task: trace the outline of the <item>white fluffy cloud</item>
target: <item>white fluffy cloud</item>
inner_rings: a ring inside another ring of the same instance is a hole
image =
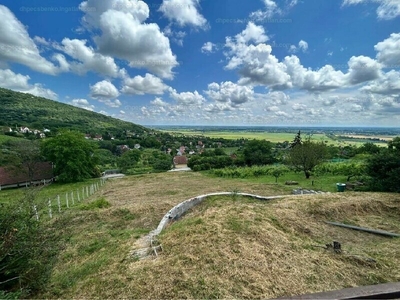
[[[381,71],[382,65],[376,61],[370,58],[365,56],[360,56],[356,57],[352,56],[347,64],[349,65],[348,82],[351,84],[356,84],[374,80],[380,77],[382,72]]]
[[[317,92],[330,90],[338,88],[345,84],[345,75],[340,71],[336,71],[332,66],[328,65],[323,67],[317,71],[313,71],[302,66],[298,57],[293,55],[289,57],[285,57],[284,63],[287,68],[287,72],[290,76],[293,86],[312,92]]]
[[[113,99],[119,96],[119,93],[116,87],[110,82],[106,80],[103,80],[90,87],[91,95],[92,99],[96,99],[101,102],[110,107],[116,108],[121,106],[123,104],[117,99]]]
[[[208,90],[205,92],[209,98],[217,102],[226,103],[231,106],[236,106],[252,100],[253,100],[254,91],[250,87],[238,85],[230,81],[220,83],[219,84],[214,82],[208,85]]]
[[[343,6],[361,4],[361,3],[374,2],[378,4],[377,13],[378,19],[385,20],[391,20],[399,16],[400,16],[400,2],[397,0],[343,0],[342,4]]]
[[[43,97],[48,99],[57,100],[58,97],[56,93],[49,89],[44,88],[41,84],[37,83],[33,84],[29,84],[30,77],[27,75],[17,74],[9,69],[4,70],[0,69],[0,85],[1,87],[21,92],[25,93],[29,93],[39,97]]]
[[[308,49],[308,43],[306,41],[302,40],[301,40],[298,45],[299,45],[299,48],[304,52],[306,52]]]
[[[196,91],[192,92],[186,92],[178,93],[175,89],[171,88],[169,88],[170,96],[172,98],[180,105],[186,106],[190,106],[194,105],[196,106],[200,105],[204,102],[206,101],[205,98]]]
[[[384,64],[390,68],[400,68],[400,33],[391,33],[390,37],[381,42],[377,43],[374,48],[378,52],[377,57],[378,61]]]
[[[251,13],[250,17],[258,21],[260,21],[271,18],[275,15],[279,15],[282,14],[282,11],[275,2],[276,1],[270,0],[263,0],[265,8],[265,10],[258,10],[254,12]]]
[[[376,60],[366,56],[353,56],[348,60],[348,73],[337,70],[331,65],[326,65],[316,70],[304,67],[296,55],[286,56],[281,62],[272,53],[274,47],[268,44],[268,38],[265,34],[263,27],[249,23],[246,28],[239,34],[234,37],[227,37],[225,47],[231,50],[224,53],[228,59],[228,63],[225,68],[229,70],[233,70],[237,69],[241,77],[238,82],[241,85],[257,86],[261,85],[273,90],[284,90],[294,88],[300,89],[315,93],[319,93],[369,82],[380,79],[384,75],[382,68],[386,66],[399,67],[400,63],[400,34],[393,34],[387,39],[379,43],[374,48],[378,52]],[[293,46],[292,51],[295,52],[299,50],[307,51],[309,45],[303,39],[299,43],[299,47]]]
[[[183,40],[186,35],[186,32],[182,31],[181,30],[177,31],[172,30],[171,26],[169,24],[163,31],[164,35],[168,37],[174,42],[180,46],[183,46]]]
[[[285,1],[263,0],[264,5],[264,9],[262,10],[258,10],[250,14],[250,18],[251,18],[256,21],[265,21],[266,19],[270,19],[276,16],[281,16],[287,14],[290,9],[297,5],[298,1],[299,0],[287,0]],[[282,4],[280,8],[277,3]]]
[[[15,62],[26,66],[36,71],[52,75],[56,75],[60,70],[53,64],[40,55],[39,50],[34,42],[30,37],[25,27],[6,6],[0,5],[0,26],[1,30],[0,39],[0,61],[11,62]]]
[[[201,49],[202,54],[203,53],[211,53],[215,52],[216,48],[216,44],[215,44],[211,42],[205,42]]]
[[[273,51],[271,46],[264,43],[270,39],[266,35],[263,27],[258,26],[251,22],[249,22],[245,30],[244,30],[233,38],[227,36],[225,46],[231,50],[224,54],[230,59],[225,69],[231,70],[239,68],[239,72],[242,77],[239,81],[239,84],[244,85],[264,85],[273,88],[287,88],[291,77],[286,72],[286,68],[284,64],[280,63],[276,57],[270,53]],[[251,42],[256,44],[248,44]]]
[[[83,19],[83,23],[86,28],[101,32],[94,39],[99,51],[103,55],[115,57],[128,61],[130,67],[137,68],[145,68],[163,78],[173,79],[173,74],[172,69],[178,65],[176,57],[171,51],[169,39],[161,32],[159,26],[154,23],[143,23],[149,16],[149,7],[144,1],[132,0],[116,0],[104,1],[88,0],[80,4],[80,9],[86,13]]]
[[[306,41],[302,40],[300,40],[298,44],[298,47],[294,46],[296,45],[291,45],[289,49],[290,54],[291,53],[295,53],[299,51],[306,52],[307,52],[308,48],[308,43]]]
[[[94,105],[90,104],[88,100],[84,99],[73,99],[71,102],[72,105],[77,107],[85,109],[90,111],[94,111],[95,107]]]
[[[367,92],[378,94],[387,95],[393,95],[399,97],[400,97],[400,72],[392,70],[391,71],[385,74],[379,79],[374,81],[362,88],[361,89],[362,91]]]
[[[113,100],[109,99],[100,99],[99,101],[110,107],[115,108],[117,108],[121,106],[123,104],[117,99]]]
[[[187,25],[196,27],[205,28],[207,25],[207,20],[200,14],[198,10],[199,4],[199,0],[163,0],[163,1],[159,9],[159,11],[163,13],[164,16],[172,22],[174,22],[183,27]]]
[[[281,91],[272,91],[274,92],[270,92],[267,94],[262,96],[266,99],[266,100],[274,105],[283,105],[287,104],[290,100],[290,96]]]
[[[113,57],[105,56],[96,52],[92,47],[86,45],[87,41],[83,40],[64,38],[61,43],[61,45],[55,44],[54,45],[55,48],[65,53],[75,60],[73,62],[69,62],[59,54],[54,56],[54,59],[58,61],[62,69],[72,70],[71,71],[82,75],[89,71],[92,71],[104,75],[113,77],[117,77],[119,68],[114,61]]]
[[[152,94],[161,95],[169,87],[163,83],[161,79],[151,74],[147,73],[144,77],[138,75],[133,78],[124,78],[123,82],[123,86],[121,92],[127,94],[139,94],[137,95]]]
[[[168,106],[168,103],[163,101],[160,97],[156,97],[153,101],[150,102],[152,105],[160,107],[164,107]]]

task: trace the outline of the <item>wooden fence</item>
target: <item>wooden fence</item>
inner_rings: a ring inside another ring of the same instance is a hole
[[[57,196],[39,201],[41,204],[39,208],[37,204],[33,205],[33,210],[37,221],[38,221],[47,215],[51,219],[55,214],[60,213],[64,210],[68,209],[80,203],[85,199],[89,197],[99,190],[105,183],[105,179],[101,178],[99,181],[75,190],[71,190],[63,194],[58,194]]]

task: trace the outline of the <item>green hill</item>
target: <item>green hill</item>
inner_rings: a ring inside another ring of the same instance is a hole
[[[64,128],[74,129],[82,132],[103,134],[107,131],[111,133],[121,132],[125,130],[140,133],[149,131],[149,129],[139,125],[117,119],[70,105],[58,102],[44,98],[0,88],[0,126],[18,127],[22,126],[26,126],[30,128],[41,130],[45,128],[55,131]]]

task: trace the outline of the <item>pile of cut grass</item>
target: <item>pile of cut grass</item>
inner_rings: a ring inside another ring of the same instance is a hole
[[[164,250],[156,259],[139,260],[127,259],[127,255],[140,237],[156,227],[165,213],[177,203],[201,194],[220,191],[239,191],[268,196],[285,193],[276,186],[207,177],[199,173],[166,173],[129,177],[116,181],[110,181],[95,197],[102,197],[112,205],[107,208],[86,211],[78,210],[63,223],[70,236],[63,251],[60,255],[47,288],[38,298],[139,298],[143,299],[178,298],[270,298],[338,289],[346,287],[366,285],[400,280],[400,255],[399,251],[400,239],[391,239],[328,225],[323,221],[335,221],[400,232],[400,202],[397,194],[358,193],[343,193],[308,196],[292,196],[279,200],[264,202],[238,196],[210,198],[166,229],[159,238]],[[341,242],[344,252],[339,254],[313,246],[329,244],[334,240]]]

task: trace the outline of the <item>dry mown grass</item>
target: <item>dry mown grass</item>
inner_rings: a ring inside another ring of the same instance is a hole
[[[224,191],[240,191],[268,196],[284,193],[274,185],[250,184],[232,180],[207,178],[197,173],[170,173],[137,177],[109,182],[100,193],[112,204],[111,208],[96,211],[80,212],[71,216],[69,222],[70,239],[64,252],[60,254],[59,263],[54,270],[48,290],[40,297],[85,298],[232,298],[268,298],[400,280],[400,239],[392,239],[336,227],[323,223],[328,220],[400,232],[400,200],[397,194],[351,193],[293,197],[267,202],[251,200],[240,197],[214,197],[194,209],[184,217],[167,228],[160,237],[164,252],[156,259],[142,260],[126,259],[126,255],[141,235],[155,228],[162,217],[171,207],[191,197],[211,192]],[[339,254],[313,246],[332,242],[334,240],[341,241],[344,252]],[[365,258],[374,258],[376,263],[370,261]]]

